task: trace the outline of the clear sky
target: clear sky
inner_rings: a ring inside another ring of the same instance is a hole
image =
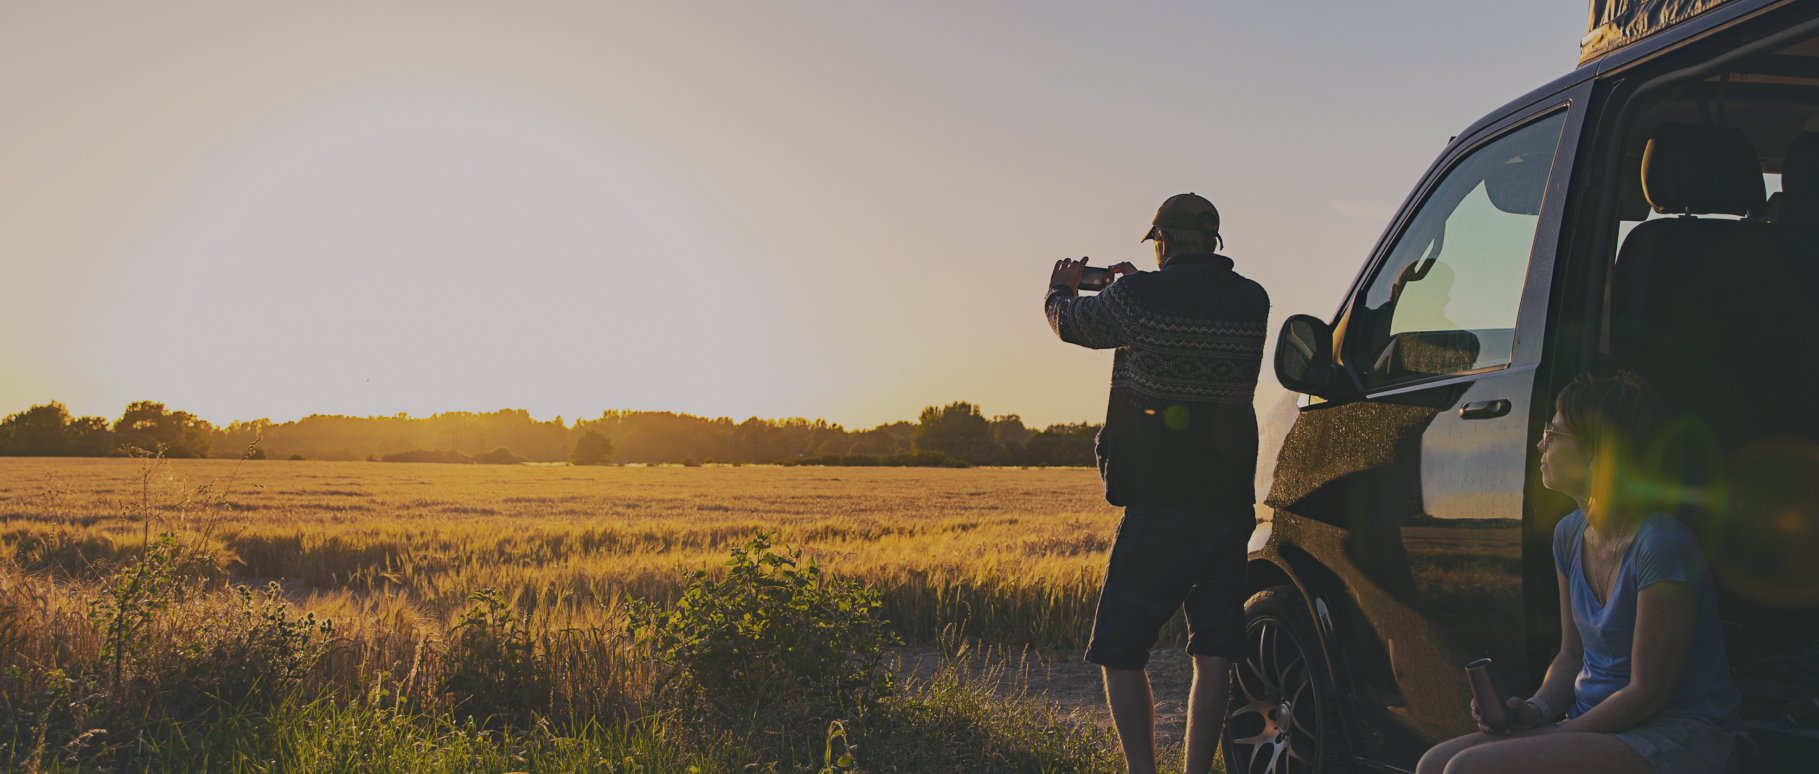
[[[1163,197],[1192,189],[1223,210],[1228,253],[1274,296],[1274,323],[1293,312],[1329,313],[1397,205],[1450,136],[1484,113],[1573,67],[1587,12],[1584,0],[1416,0],[1378,3],[1150,2],[113,3],[0,1],[0,414],[56,398],[78,413],[117,417],[129,400],[157,399],[212,420],[525,408],[538,418],[596,416],[604,408],[675,410],[718,416],[818,416],[857,427],[913,417],[922,406],[964,399],[1035,424],[1102,419],[1110,355],[1060,344],[1039,311],[1048,270],[1059,256],[1155,264],[1139,237]]]

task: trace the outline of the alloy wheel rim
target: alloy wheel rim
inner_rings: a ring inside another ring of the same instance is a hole
[[[1306,658],[1297,643],[1284,635],[1281,622],[1273,618],[1260,617],[1251,621],[1246,633],[1247,655],[1233,670],[1243,705],[1232,709],[1228,723],[1233,758],[1242,764],[1241,774],[1292,774],[1315,771],[1320,739],[1317,724],[1317,708]]]

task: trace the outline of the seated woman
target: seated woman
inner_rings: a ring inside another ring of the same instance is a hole
[[[1561,645],[1534,697],[1506,699],[1511,728],[1499,734],[1486,729],[1436,745],[1419,762],[1417,774],[1482,774],[1503,772],[1698,773],[1730,771],[1741,697],[1732,680],[1716,609],[1715,589],[1693,535],[1677,518],[1646,507],[1652,490],[1638,469],[1654,420],[1653,400],[1639,377],[1621,372],[1607,376],[1584,374],[1562,391],[1539,446],[1543,485],[1572,497],[1580,507],[1556,525],[1553,543],[1561,617]]]

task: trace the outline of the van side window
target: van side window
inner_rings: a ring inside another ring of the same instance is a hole
[[[1355,312],[1344,343],[1346,360],[1363,370],[1366,389],[1376,389],[1443,375],[1509,364],[1518,311],[1549,172],[1567,114],[1561,111],[1512,131],[1466,156],[1445,175],[1413,216],[1366,289]]]

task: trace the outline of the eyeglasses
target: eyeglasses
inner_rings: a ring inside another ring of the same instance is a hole
[[[1561,437],[1576,440],[1580,440],[1580,436],[1556,430],[1550,426],[1543,429],[1543,440],[1551,442],[1554,437]]]

